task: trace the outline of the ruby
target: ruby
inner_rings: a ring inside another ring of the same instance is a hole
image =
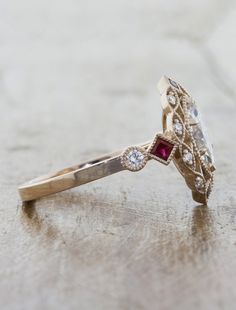
[[[171,143],[159,137],[158,136],[157,140],[150,153],[155,156],[165,161],[168,161],[169,157],[170,156],[172,151],[174,147],[174,144]]]

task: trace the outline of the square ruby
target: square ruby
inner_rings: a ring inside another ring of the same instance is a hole
[[[170,142],[159,137],[158,137],[155,143],[150,152],[153,155],[167,162],[171,154],[174,147],[174,144],[170,143]]]

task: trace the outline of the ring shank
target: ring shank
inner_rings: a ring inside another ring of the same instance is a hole
[[[75,166],[64,169],[53,174],[40,177],[32,180],[26,183],[19,187],[19,193],[22,201],[31,201],[39,198],[45,196],[53,194],[75,187],[97,180],[127,169],[122,166],[120,157],[123,151],[120,151],[113,153]],[[148,147],[149,143],[142,144],[143,149]]]

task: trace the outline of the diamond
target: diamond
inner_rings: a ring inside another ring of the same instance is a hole
[[[171,105],[175,106],[177,101],[175,96],[171,94],[167,96],[168,101]]]
[[[190,128],[192,128],[192,133],[195,139],[196,144],[199,149],[201,149],[205,147],[206,145],[206,141],[202,128],[200,124],[196,124],[198,125],[194,125]]]
[[[194,125],[192,126],[193,132],[193,136],[195,140],[197,146],[202,155],[202,158],[206,165],[210,167],[211,166],[215,163],[214,162],[213,149],[209,139],[207,131],[202,122],[198,123],[200,124]]]
[[[173,80],[169,79],[170,84],[176,88],[178,88],[178,84]]]
[[[191,123],[195,123],[194,124],[199,122],[199,113],[197,109],[195,101],[193,101],[190,97],[189,100],[187,104],[188,113],[190,120]]]
[[[138,171],[140,170],[146,165],[148,158],[146,150],[140,147],[128,147],[124,152],[121,157],[121,163],[123,167],[131,171]]]
[[[198,191],[203,191],[204,189],[204,181],[201,177],[197,176],[199,177],[196,177],[195,182],[195,186]]]
[[[144,159],[144,154],[140,151],[136,149],[133,150],[128,153],[127,158],[129,162],[129,164],[133,166],[134,167],[138,167],[141,163],[142,165],[142,163]]]
[[[209,151],[206,151],[205,154],[204,153],[201,157],[204,162],[208,167],[212,165],[213,164],[212,155],[211,156]]]
[[[186,164],[191,165],[193,164],[193,157],[192,153],[185,149],[183,153],[184,153],[183,156],[183,160]]]
[[[172,153],[173,149],[175,145],[172,143],[158,136],[156,140],[154,146],[153,144],[151,151],[150,149],[150,154],[154,156],[155,159],[161,159],[159,160],[166,162],[167,164],[169,160]]]
[[[200,152],[202,154],[202,159],[208,167],[209,167],[213,166],[214,162],[213,150],[208,136],[207,131],[202,121],[201,116],[197,109],[195,101],[191,98],[189,96],[187,103],[187,107],[190,124],[191,132],[194,139],[197,147]]]
[[[212,181],[212,180],[211,181],[208,185],[207,190],[207,197],[208,199],[211,193],[213,184]]]
[[[183,133],[183,126],[178,119],[175,119],[174,121],[173,128],[175,132],[178,136],[181,136]]]

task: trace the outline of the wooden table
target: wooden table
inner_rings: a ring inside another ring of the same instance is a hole
[[[0,2],[0,100],[1,104],[0,141],[0,181],[0,310],[64,309],[88,310],[137,310],[141,309],[168,310],[199,310],[236,309],[236,229],[235,160],[236,156],[235,137],[236,123],[235,22],[236,18],[235,1],[201,0],[196,2],[182,1],[100,1],[51,1],[14,0]],[[161,107],[155,84],[163,74],[172,75],[194,94],[207,124],[214,145],[217,168],[215,188],[208,208],[195,205],[181,177],[173,165],[166,167],[153,161],[140,173],[121,173],[104,180],[40,200],[28,207],[22,207],[17,192],[17,186],[28,179],[126,146],[149,140],[161,129]]]

